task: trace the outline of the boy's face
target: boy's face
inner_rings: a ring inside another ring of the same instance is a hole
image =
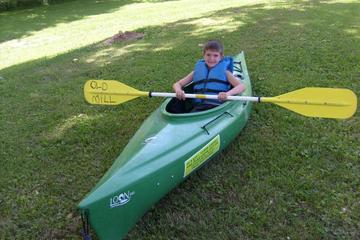
[[[214,50],[209,49],[204,52],[204,59],[207,66],[211,68],[218,64],[221,59],[222,59],[223,55],[221,52]]]

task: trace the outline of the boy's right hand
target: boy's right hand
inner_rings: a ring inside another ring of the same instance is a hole
[[[181,88],[180,90],[176,90],[176,97],[180,100],[185,100],[186,99],[185,94],[185,93]]]
[[[182,88],[188,84],[193,80],[193,77],[194,71],[193,71],[185,77],[173,84],[173,89],[176,94],[176,98],[180,100],[186,100],[185,93]]]
[[[185,94],[185,93],[181,87],[178,83],[175,83],[173,86],[173,90],[174,90],[176,94],[176,98],[180,100],[184,100],[186,99]]]

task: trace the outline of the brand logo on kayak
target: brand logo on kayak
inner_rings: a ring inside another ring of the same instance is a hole
[[[132,196],[136,193],[134,192],[133,192],[127,191],[129,192],[124,192],[111,198],[110,199],[110,208],[118,207],[124,205],[130,201]]]

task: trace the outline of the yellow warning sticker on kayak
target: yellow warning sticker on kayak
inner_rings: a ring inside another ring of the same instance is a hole
[[[220,147],[220,136],[218,135],[207,144],[184,163],[185,164],[184,177],[188,176],[188,175],[201,165],[212,156],[217,152],[219,151]]]

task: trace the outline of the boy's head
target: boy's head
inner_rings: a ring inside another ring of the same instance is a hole
[[[223,57],[224,48],[222,44],[218,41],[215,40],[211,40],[207,42],[203,48],[203,53],[205,62],[208,66],[209,67],[213,67],[217,64],[219,63],[219,62]]]
[[[207,50],[210,50],[218,52],[219,52],[222,56],[224,52],[224,48],[222,44],[222,43],[218,42],[220,41],[215,40],[211,40],[209,41],[204,45],[203,49],[203,53],[204,55]]]

